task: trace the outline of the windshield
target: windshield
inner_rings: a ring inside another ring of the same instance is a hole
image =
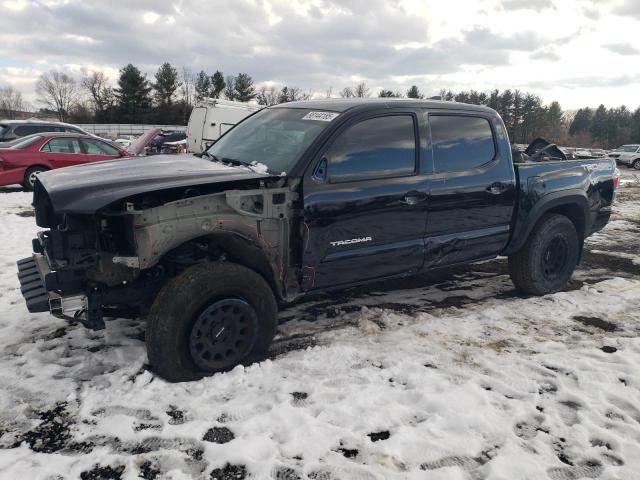
[[[15,143],[12,143],[11,147],[9,148],[16,149],[24,149],[32,145],[38,141],[43,137],[39,135],[33,135],[31,136],[25,137],[19,141]]]
[[[638,148],[638,146],[636,145],[626,145],[617,149],[617,151],[624,152],[636,152],[636,151]]]
[[[338,114],[333,112],[320,112],[307,109],[283,108],[261,110],[232,129],[209,148],[206,152],[222,161],[235,161],[248,164],[261,164],[267,167],[269,172],[275,174],[288,173],[307,148]]]

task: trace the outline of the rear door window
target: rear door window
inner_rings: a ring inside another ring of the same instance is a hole
[[[38,135],[31,135],[16,143],[9,148],[16,149],[23,149],[27,148],[42,139],[42,136]]]
[[[324,156],[327,160],[329,165],[329,176],[332,183],[411,175],[415,173],[417,145],[415,131],[415,121],[411,114],[382,116],[364,120],[350,127],[341,134],[329,148]]]
[[[439,172],[460,171],[477,168],[493,160],[496,153],[493,132],[489,122],[486,118],[480,117],[456,115],[429,115],[435,170]]]

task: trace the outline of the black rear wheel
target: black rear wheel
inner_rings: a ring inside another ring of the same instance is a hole
[[[36,178],[38,174],[47,170],[46,168],[38,166],[30,168],[26,170],[23,181],[22,186],[26,191],[32,191],[34,187]]]
[[[523,248],[515,254],[509,257],[509,270],[511,278],[516,288],[524,292],[536,295],[543,295],[559,291],[565,286],[574,271],[578,258],[580,245],[578,236],[574,224],[567,217],[557,214],[545,214],[534,228]]]
[[[243,266],[230,263],[205,263],[191,267],[165,285],[154,302],[147,320],[146,341],[149,361],[154,371],[167,380],[175,382],[196,380],[210,374],[229,370],[239,364],[246,364],[264,358],[275,333],[277,322],[277,305],[271,288],[259,274]]]

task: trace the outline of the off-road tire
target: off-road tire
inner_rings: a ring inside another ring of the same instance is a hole
[[[38,173],[42,172],[47,171],[47,168],[39,166],[34,166],[27,169],[24,176],[23,181],[21,185],[25,191],[32,191],[34,186],[32,182],[32,176]]]
[[[636,170],[640,170],[640,159],[635,159],[631,166],[631,167],[635,169]]]
[[[257,323],[254,335],[242,358],[236,363],[248,364],[265,357],[275,333],[277,325],[277,305],[272,291],[267,282],[256,272],[246,267],[232,263],[212,262],[192,266],[176,277],[172,279],[161,289],[148,315],[145,338],[149,362],[153,370],[162,377],[171,382],[193,381],[217,372],[228,370],[236,365],[231,365],[227,368],[206,370],[197,366],[191,353],[190,335],[197,321],[212,304],[230,299],[242,300],[253,309]]]
[[[523,248],[509,258],[509,272],[513,283],[518,290],[535,295],[544,295],[562,290],[572,275],[578,260],[580,244],[574,224],[565,216],[557,214],[545,214],[535,226]],[[556,244],[563,245],[560,249],[566,253],[554,257],[559,258],[558,265],[554,274],[549,274],[547,267],[551,249],[556,248]]]

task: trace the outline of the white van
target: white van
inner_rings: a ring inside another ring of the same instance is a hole
[[[234,125],[252,113],[263,107],[240,102],[216,99],[211,98],[200,101],[193,109],[190,116],[187,129],[187,148],[189,152],[200,153]]]

